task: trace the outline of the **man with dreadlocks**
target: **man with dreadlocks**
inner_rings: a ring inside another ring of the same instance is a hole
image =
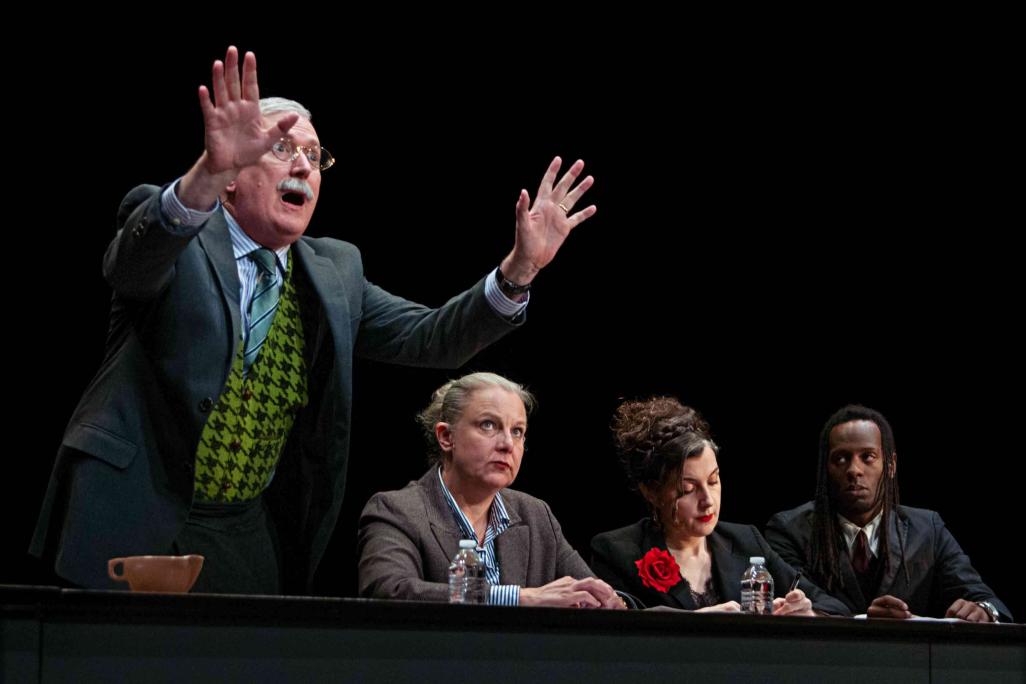
[[[803,568],[807,578],[844,602],[853,613],[864,613],[871,617],[906,619],[913,616],[952,617],[974,622],[1012,622],[1011,613],[981,578],[935,511],[899,505],[894,438],[889,422],[877,411],[851,404],[833,414],[821,431],[816,500],[771,517],[764,536],[779,555],[797,569]]]

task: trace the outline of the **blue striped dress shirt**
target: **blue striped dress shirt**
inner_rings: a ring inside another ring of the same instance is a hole
[[[489,521],[486,531],[484,544],[478,546],[477,551],[485,563],[486,575],[490,586],[489,595],[489,603],[495,605],[518,605],[520,589],[519,585],[501,585],[499,563],[495,553],[495,539],[507,529],[510,521],[500,493],[496,493],[489,512]],[[439,466],[438,471],[439,480],[447,502],[464,539],[473,539],[477,542],[477,536],[470,522],[462,511],[446,486]]]

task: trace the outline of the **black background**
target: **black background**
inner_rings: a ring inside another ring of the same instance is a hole
[[[14,402],[3,499],[9,508],[2,582],[41,583],[53,578],[24,554],[65,422],[101,359],[110,293],[99,271],[119,200],[135,183],[164,183],[185,172],[202,149],[202,126],[194,92],[230,40],[259,54],[261,94],[296,98],[310,108],[322,143],[340,160],[323,178],[320,203],[308,234],[352,240],[363,252],[368,279],[395,293],[435,306],[470,285],[498,263],[512,245],[514,201],[521,186],[533,195],[550,157],[583,158],[597,182],[586,197],[600,207],[535,282],[527,324],[457,371],[492,370],[526,383],[540,399],[517,487],[549,501],[571,542],[586,556],[591,535],[634,522],[645,509],[627,490],[606,427],[620,398],[669,393],[704,412],[722,449],[723,520],[757,524],[812,497],[818,429],[845,402],[862,402],[887,414],[896,432],[903,503],[939,510],[983,577],[1022,619],[1026,596],[1014,570],[1023,469],[1017,455],[1021,419],[1021,280],[1013,231],[1021,228],[1020,134],[1013,136],[1011,90],[995,70],[1005,61],[1000,40],[969,51],[956,36],[905,49],[867,35],[834,52],[829,29],[813,44],[727,41],[696,48],[688,35],[640,35],[628,24],[615,34],[568,36],[528,28],[510,37],[480,26],[478,31],[383,31],[379,25],[313,26],[279,17],[273,31],[146,39],[148,30],[75,34],[58,42],[57,68],[42,68],[36,54],[21,54],[8,153],[16,174],[8,186],[8,234],[27,247],[5,254],[20,276],[10,283],[21,339],[7,387]],[[345,507],[316,583],[319,594],[355,593],[355,530],[358,513],[372,492],[399,487],[423,474],[425,452],[413,418],[435,387],[456,374],[357,362],[352,450]]]

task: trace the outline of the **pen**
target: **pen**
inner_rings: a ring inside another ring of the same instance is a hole
[[[798,584],[802,575],[802,571],[803,570],[799,569],[792,582],[788,591],[788,593],[795,590],[798,586]]]

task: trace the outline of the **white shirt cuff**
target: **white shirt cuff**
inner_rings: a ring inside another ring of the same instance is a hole
[[[514,606],[519,604],[520,587],[517,585],[492,585],[490,588],[489,605],[507,605]]]
[[[521,314],[528,304],[530,296],[529,291],[526,299],[520,303],[509,298],[501,291],[496,280],[496,274],[498,267],[488,274],[485,284],[485,296],[491,307],[501,316],[511,319]]]

